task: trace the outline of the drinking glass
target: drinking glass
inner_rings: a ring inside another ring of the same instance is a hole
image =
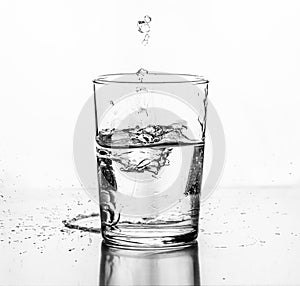
[[[98,183],[100,199],[101,232],[106,244],[126,248],[158,248],[186,246],[197,238],[204,153],[207,107],[208,81],[202,77],[194,75],[151,72],[142,69],[135,73],[103,75],[94,80],[94,97],[96,128],[96,148]]]

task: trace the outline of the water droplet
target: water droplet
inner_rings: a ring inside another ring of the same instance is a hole
[[[150,32],[150,25],[144,21],[138,21],[137,27],[138,25],[138,31],[141,33],[146,33]]]
[[[69,229],[75,229],[83,231],[95,233],[99,233],[100,232],[100,228],[98,227],[92,227],[86,226],[84,221],[87,219],[89,219],[95,217],[99,217],[99,214],[97,213],[91,213],[93,214],[85,215],[80,214],[73,218],[69,220],[63,220],[62,222],[66,228],[67,227]],[[67,232],[67,230],[62,229],[61,232]],[[82,224],[82,225],[79,224],[83,223]]]
[[[144,15],[144,20],[146,23],[150,23],[152,19],[150,16],[146,15],[145,17]]]
[[[145,40],[145,38],[142,42],[143,47],[144,46],[148,45],[148,40]]]
[[[145,47],[149,42],[150,35],[148,34],[146,34],[142,42],[142,43]]]
[[[140,76],[144,76],[149,73],[148,72],[146,69],[140,68],[136,73],[136,75],[140,77]]]
[[[145,46],[148,44],[150,35],[149,34],[149,33],[151,29],[149,24],[151,21],[152,20],[150,16],[146,15],[145,17],[144,15],[144,20],[138,21],[137,25],[139,33],[145,34],[145,36],[141,43]]]

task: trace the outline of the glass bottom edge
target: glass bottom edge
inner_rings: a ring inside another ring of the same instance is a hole
[[[197,235],[197,231],[190,233],[181,235],[171,236],[147,237],[135,237],[121,236],[102,234],[105,244],[110,247],[118,248],[123,249],[146,250],[153,250],[176,249],[181,248],[188,247],[196,243]]]

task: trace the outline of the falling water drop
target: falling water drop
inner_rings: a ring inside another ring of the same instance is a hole
[[[145,47],[148,43],[150,36],[149,34],[146,34],[142,42],[142,43]]]
[[[146,15],[144,16],[144,20],[146,23],[150,23],[152,19],[150,16]]]
[[[137,27],[138,25],[138,31],[141,33],[146,33],[150,32],[150,25],[144,21],[138,21]]]
[[[150,27],[150,23],[152,20],[152,18],[150,16],[146,15],[145,17],[144,15],[144,20],[141,20],[137,22],[138,31],[143,34],[145,34],[144,38],[141,43],[142,43],[142,45],[146,46],[148,43],[150,35],[149,34],[151,29]]]

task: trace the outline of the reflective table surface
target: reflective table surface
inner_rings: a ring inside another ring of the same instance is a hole
[[[300,214],[300,190],[296,188],[250,188],[230,189],[218,189],[201,207],[200,231],[197,243],[187,248],[155,251],[138,251],[110,248],[104,244],[98,231],[100,225],[98,216],[92,217],[88,223],[95,232],[90,232],[65,228],[62,221],[73,218],[80,214],[88,215],[98,213],[98,207],[82,190],[70,189],[43,191],[38,194],[30,190],[14,193],[9,190],[0,190],[0,285],[300,285],[300,272],[298,268],[300,261],[300,225],[298,221]]]

